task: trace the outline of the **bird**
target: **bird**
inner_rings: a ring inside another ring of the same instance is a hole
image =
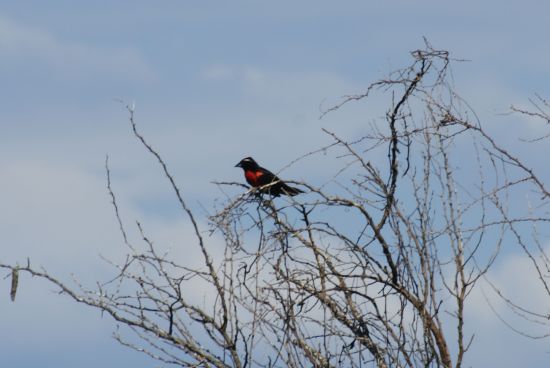
[[[278,198],[282,193],[288,196],[294,196],[304,192],[297,188],[289,186],[270,171],[262,167],[251,157],[246,157],[234,166],[243,168],[246,181],[254,188],[259,188],[260,192],[268,194]]]

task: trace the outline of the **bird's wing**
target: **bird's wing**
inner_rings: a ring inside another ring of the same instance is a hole
[[[261,167],[257,170],[261,172],[261,175],[257,176],[258,181],[259,185],[266,185],[275,182],[280,181],[280,179],[274,174],[268,170]]]

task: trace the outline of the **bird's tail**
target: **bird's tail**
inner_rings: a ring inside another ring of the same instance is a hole
[[[289,196],[294,196],[304,192],[303,190],[293,187],[284,184],[281,189],[281,191],[285,194]]]

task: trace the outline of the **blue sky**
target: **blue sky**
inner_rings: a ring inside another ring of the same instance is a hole
[[[0,3],[0,168],[2,172],[0,199],[1,262],[21,262],[27,258],[63,278],[73,273],[89,282],[106,270],[98,254],[117,257],[123,250],[105,187],[104,156],[110,154],[114,189],[119,193],[123,214],[130,221],[138,219],[148,226],[152,238],[176,244],[189,235],[157,166],[131,136],[125,109],[116,99],[136,102],[136,118],[141,130],[167,161],[190,203],[196,208],[209,205],[219,195],[211,180],[243,180],[233,165],[244,156],[252,155],[274,170],[328,141],[319,128],[327,127],[346,137],[356,137],[373,113],[363,102],[319,120],[320,109],[338,101],[341,96],[363,91],[369,83],[408,63],[408,52],[423,46],[423,35],[437,48],[449,49],[455,57],[471,60],[453,67],[456,87],[477,111],[485,124],[508,146],[521,151],[532,167],[544,170],[545,145],[519,146],[517,136],[534,137],[547,128],[502,116],[512,103],[522,107],[535,92],[550,98],[550,46],[548,42],[550,5],[540,1],[384,2],[345,1],[258,2],[122,1],[24,1]],[[9,302],[7,282],[0,282],[0,354],[5,365],[16,367],[85,367],[154,366],[152,361],[119,345],[111,338],[112,321],[54,294],[50,286],[23,276],[16,304]],[[548,360],[548,341],[530,341],[507,330],[476,298],[471,314],[478,340],[469,357],[471,366],[543,367]],[[495,274],[505,283],[510,274],[523,270],[522,261],[509,254],[495,266]],[[308,181],[323,177],[323,166],[308,160]],[[303,168],[290,167],[283,175],[303,180]]]

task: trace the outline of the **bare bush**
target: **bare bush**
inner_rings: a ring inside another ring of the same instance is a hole
[[[374,93],[387,97],[388,108],[385,117],[365,126],[365,134],[353,140],[341,138],[336,132],[326,131],[333,143],[297,160],[327,153],[341,164],[323,185],[295,181],[307,194],[285,199],[271,199],[250,189],[239,195],[226,195],[224,204],[208,217],[208,228],[201,229],[195,214],[186,204],[180,190],[161,157],[137,130],[133,109],[129,108],[132,132],[160,164],[182,210],[194,229],[196,243],[185,245],[199,248],[203,259],[199,268],[160,251],[137,224],[143,244],[131,244],[119,215],[116,196],[111,187],[109,168],[106,164],[108,188],[128,253],[125,263],[116,266],[116,277],[93,288],[73,287],[30,265],[0,265],[16,274],[25,272],[48,280],[73,299],[106,313],[141,337],[142,345],[129,344],[119,336],[120,342],[166,363],[182,366],[257,367],[362,367],[368,363],[377,367],[461,367],[473,337],[465,328],[465,311],[470,293],[484,278],[505,244],[521,249],[539,275],[540,292],[550,297],[548,278],[550,265],[537,226],[549,223],[546,207],[550,193],[536,173],[488,134],[466,102],[453,90],[448,75],[452,60],[447,51],[435,50],[427,42],[425,48],[411,52],[412,64],[369,86],[363,94],[346,97],[326,113],[336,114],[349,103],[367,99]],[[513,310],[538,323],[547,324],[547,315],[542,311],[527,309],[507,296],[489,280],[495,291]],[[186,292],[200,285],[208,302],[199,304]],[[222,193],[232,193],[243,184],[218,182]],[[531,192],[537,203],[525,203],[525,192]],[[216,243],[208,234],[220,235],[223,244]],[[221,246],[224,257],[212,256]]]

